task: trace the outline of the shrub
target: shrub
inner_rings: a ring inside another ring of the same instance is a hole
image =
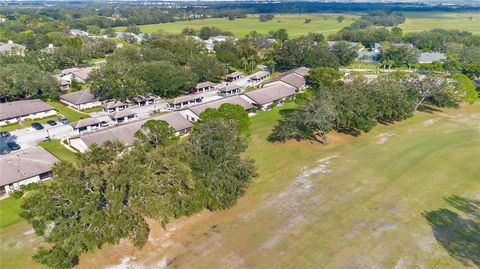
[[[24,194],[25,193],[21,190],[15,190],[10,193],[10,197],[15,198],[13,199],[18,199],[22,197]]]

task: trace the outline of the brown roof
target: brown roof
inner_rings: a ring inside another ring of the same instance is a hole
[[[291,74],[283,75],[282,75],[273,80],[272,82],[279,81],[281,81],[294,87],[298,89],[299,88],[303,87],[306,83],[305,78],[302,76],[296,73],[289,73]]]
[[[269,74],[269,72],[267,71],[259,71],[251,75],[251,78],[254,79],[260,79],[268,76]]]
[[[203,97],[198,95],[186,95],[184,96],[178,97],[173,99],[173,100],[168,103],[173,104],[178,104],[190,101],[195,100],[200,98],[203,99]]]
[[[74,92],[59,96],[61,97],[59,98],[75,105],[78,105],[93,102],[99,101],[99,98],[94,96],[90,91],[91,90],[82,90]]]
[[[262,105],[289,97],[295,95],[295,90],[291,88],[281,84],[277,84],[246,93],[244,94],[258,104]]]
[[[310,68],[304,67],[298,67],[300,68],[293,69],[293,73],[294,72],[302,76],[307,76],[309,74],[310,70]]]
[[[243,74],[243,73],[238,71],[234,71],[236,72],[233,72],[227,75],[227,78],[232,78],[240,76],[244,75]]]
[[[136,113],[136,112],[130,109],[126,109],[121,111],[116,111],[116,112],[110,115],[109,114],[110,118],[115,119],[126,117],[131,115],[135,115]]]
[[[93,125],[99,124],[100,122],[98,119],[94,118],[87,118],[85,119],[81,119],[77,121],[70,124],[74,129],[76,129]]]
[[[195,114],[198,116],[205,110],[209,108],[217,109],[223,104],[236,104],[240,105],[246,110],[253,108],[252,104],[251,104],[247,101],[239,96],[231,96],[233,97],[228,97],[198,105],[190,107],[189,110],[190,110]]]
[[[214,87],[215,85],[215,84],[209,81],[205,81],[207,82],[202,82],[197,84],[196,87],[196,89],[200,89],[208,87]]]
[[[51,171],[53,164],[59,161],[57,158],[41,147],[37,146],[22,150],[5,155],[0,155],[0,186],[8,185],[26,179],[36,176],[43,173]]]
[[[236,85],[229,85],[224,87],[223,87],[220,89],[218,90],[221,92],[226,92],[239,89],[243,87]]]
[[[177,112],[176,112],[166,114],[149,118],[148,119],[130,122],[122,125],[119,125],[108,128],[92,133],[79,136],[82,141],[88,146],[95,144],[100,145],[107,141],[113,141],[117,140],[125,145],[129,146],[133,145],[134,139],[135,141],[134,135],[141,127],[146,121],[151,120],[163,120],[167,122],[171,127],[177,131],[181,131],[192,127],[192,123],[187,120],[181,115]]]
[[[116,108],[119,107],[128,105],[120,101],[109,101],[111,102],[104,103],[102,106],[103,108],[108,109]]]
[[[15,118],[25,116],[36,113],[54,110],[54,108],[48,104],[42,101],[37,99],[31,100],[24,100],[4,103],[0,103],[0,120],[14,119]]]

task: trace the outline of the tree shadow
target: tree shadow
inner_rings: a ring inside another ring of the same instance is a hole
[[[418,111],[423,112],[430,114],[433,114],[435,112],[442,112],[442,110],[441,110],[429,105],[421,104],[417,109]]]
[[[279,112],[280,115],[284,116],[284,117],[289,115],[295,111],[295,109],[291,108],[283,108],[285,109],[280,109]]]
[[[475,266],[480,267],[480,201],[456,196],[445,198],[449,205],[455,208],[456,211],[444,208],[422,213],[432,228],[432,232],[436,239],[445,249],[453,257],[467,266]]]

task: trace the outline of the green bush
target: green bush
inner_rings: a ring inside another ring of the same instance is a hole
[[[22,187],[22,190],[27,191],[35,190],[39,188],[40,187],[40,183],[34,182],[31,183]]]
[[[18,199],[22,197],[24,194],[25,193],[21,190],[15,190],[10,193],[10,197],[15,198],[13,199]]]

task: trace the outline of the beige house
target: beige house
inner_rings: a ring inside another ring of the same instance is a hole
[[[128,147],[132,146],[135,140],[134,134],[139,130],[143,124],[149,120],[161,120],[165,121],[175,130],[177,135],[182,135],[188,133],[194,125],[177,112],[172,112],[164,115],[152,117],[147,119],[129,122],[125,124],[113,126],[99,131],[69,138],[69,144],[81,152],[85,152],[94,144],[100,145],[108,141],[118,141]]]
[[[224,97],[227,96],[234,95],[240,93],[243,87],[242,87],[238,85],[229,85],[224,87],[223,87],[219,89],[219,95]]]
[[[101,123],[98,119],[94,118],[87,118],[85,119],[81,119],[75,122],[73,122],[70,124],[71,126],[74,130],[75,131],[79,133],[91,131],[95,130],[99,128]]]
[[[122,123],[130,121],[135,119],[136,115],[136,112],[132,110],[128,109],[124,109],[126,110],[117,111],[109,115],[109,116],[111,119],[113,121],[117,123]]]
[[[251,101],[251,103],[255,105],[259,108],[265,111],[271,109],[275,105],[281,105],[287,99],[293,99],[296,93],[295,89],[286,86],[281,84],[276,84],[274,85],[268,86],[254,91],[248,92],[242,95],[242,97],[246,98]]]
[[[89,91],[91,90],[81,90],[79,91],[78,91],[66,94],[60,96],[60,101],[65,104],[69,106],[78,110],[81,110],[101,106],[101,103],[98,97],[96,97]]]
[[[102,106],[103,111],[108,113],[112,113],[124,110],[129,106],[127,104],[120,101],[109,101],[111,102],[104,103]]]
[[[51,173],[53,165],[59,161],[57,158],[41,147],[37,146],[0,156],[0,197],[6,195],[10,192],[21,188],[26,185],[36,182],[42,182],[50,179],[52,175]]]
[[[31,100],[24,100],[4,103],[0,103],[0,126],[6,125],[24,120],[30,119],[31,120],[43,118],[50,116],[56,115],[57,111],[53,107],[46,103],[42,101],[37,99]]]

